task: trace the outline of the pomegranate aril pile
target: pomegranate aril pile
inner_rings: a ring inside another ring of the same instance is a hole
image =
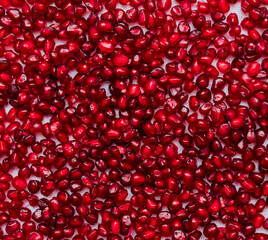
[[[230,240],[268,240],[268,221],[267,215],[268,195],[268,148],[267,144],[268,116],[268,0],[210,0],[206,1],[184,0],[108,0],[0,0],[0,227],[0,240],[46,240],[63,239],[86,240],[191,240],[205,239]]]

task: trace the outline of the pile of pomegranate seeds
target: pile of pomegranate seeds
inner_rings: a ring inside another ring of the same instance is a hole
[[[268,220],[267,215],[268,195],[268,147],[267,142],[268,118],[268,0],[210,0],[206,1],[184,0],[106,0],[0,0],[0,17],[0,240],[54,240],[58,239],[91,240],[194,240],[202,239],[227,240],[268,240]],[[235,8],[242,12],[238,18]]]

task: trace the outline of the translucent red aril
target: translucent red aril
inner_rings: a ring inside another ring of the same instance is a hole
[[[110,41],[100,41],[98,45],[99,48],[106,53],[110,53],[113,52],[114,48],[113,43]]]
[[[1,140],[0,141],[0,153],[3,154],[7,153],[8,149],[8,147],[5,141]]]
[[[208,224],[204,229],[204,235],[209,238],[217,237],[219,233],[219,231],[215,223],[211,223],[213,224]]]
[[[63,153],[65,157],[69,158],[74,156],[76,152],[75,148],[72,143],[67,143],[63,145]]]
[[[243,127],[245,123],[245,119],[240,117],[238,118],[233,118],[231,121],[231,126],[234,128],[239,128]]]
[[[227,18],[227,21],[229,25],[233,26],[238,25],[239,21],[238,23],[238,17],[236,13],[230,13]]]
[[[28,240],[43,240],[44,239],[42,234],[37,232],[32,232],[33,233],[30,233],[28,238],[30,239]]]
[[[12,184],[15,189],[19,190],[23,190],[25,189],[27,184],[25,180],[18,177],[14,177],[12,181]]]
[[[6,231],[8,234],[12,234],[19,230],[20,228],[20,223],[17,221],[13,220],[9,222],[6,226]]]
[[[112,220],[111,226],[111,230],[113,234],[119,234],[120,232],[120,221],[118,220],[114,220],[113,222]]]
[[[135,185],[140,185],[144,183],[145,182],[145,178],[144,175],[143,175],[139,173],[134,173],[132,176],[132,183]]]
[[[249,64],[247,68],[247,72],[248,76],[252,77],[258,74],[261,68],[260,64],[256,62],[253,62]]]
[[[119,55],[115,56],[114,60],[113,61],[116,66],[126,66],[128,64],[129,60],[129,58],[125,55],[121,54],[123,55]]]
[[[226,74],[224,73],[228,73],[231,69],[231,67],[230,63],[229,63],[225,61],[221,60],[217,62],[217,66],[220,72]]]

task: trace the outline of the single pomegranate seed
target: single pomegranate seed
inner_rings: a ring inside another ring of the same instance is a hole
[[[231,69],[230,63],[229,63],[225,61],[218,61],[217,64],[217,66],[220,72],[223,73],[228,73]]]
[[[252,77],[258,74],[261,68],[260,64],[256,62],[253,62],[249,64],[247,68],[247,72],[248,76]]]

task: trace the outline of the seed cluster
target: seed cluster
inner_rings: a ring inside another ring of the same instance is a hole
[[[202,238],[218,240],[267,240],[268,220],[263,212],[268,204],[268,148],[267,144],[268,118],[268,0],[175,0],[0,0],[0,227],[0,238],[4,240],[55,240],[60,239],[91,240],[197,240]],[[240,19],[231,9],[238,5],[243,14]]]

